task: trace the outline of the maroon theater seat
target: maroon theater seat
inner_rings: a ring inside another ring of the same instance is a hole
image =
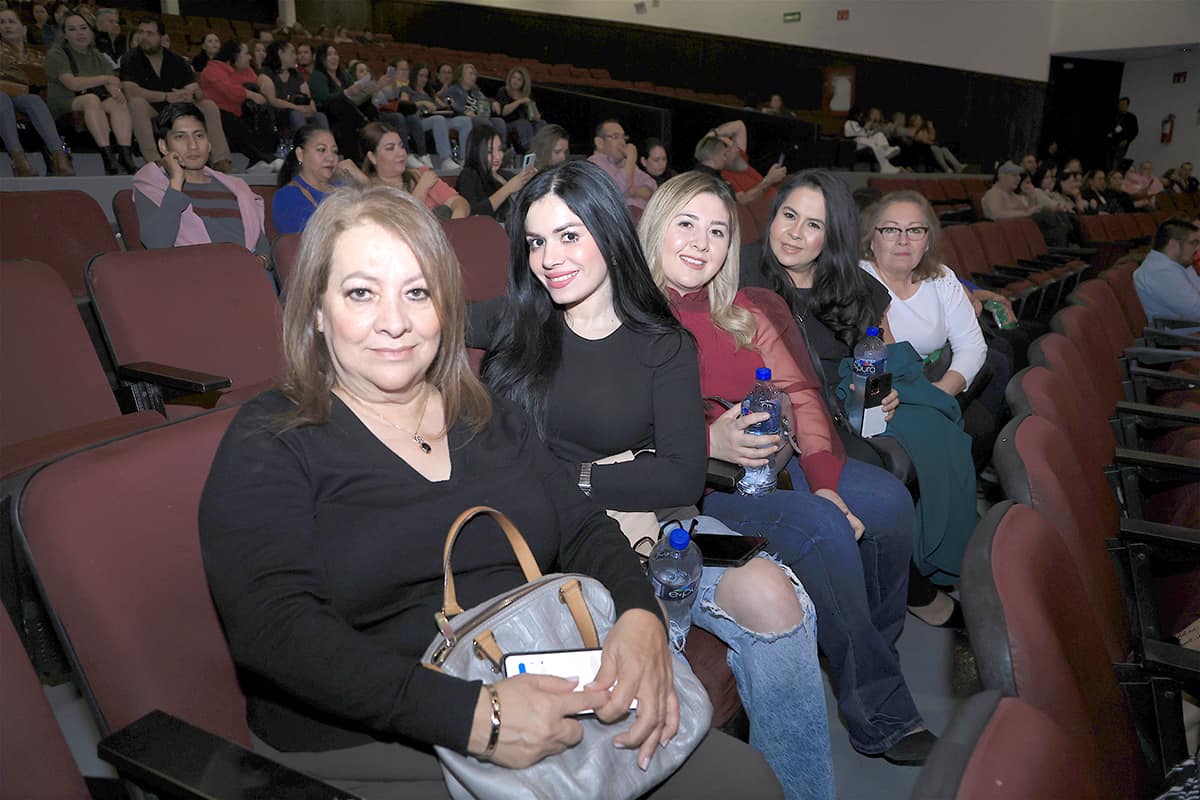
[[[0,260],[27,259],[40,261],[54,268],[64,280],[72,294],[77,297],[87,296],[84,273],[88,261],[98,254],[120,251],[120,247],[108,221],[99,205],[85,192],[74,190],[0,192]]]
[[[151,362],[231,379],[233,387],[219,397],[221,404],[242,402],[274,384],[282,376],[281,331],[281,310],[271,277],[252,253],[234,244],[212,244],[99,256],[88,266],[88,287],[108,343],[117,365]]]
[[[0,407],[0,475],[10,475],[66,452],[164,422],[163,416],[149,410],[123,416],[110,385],[104,374],[75,303],[61,276],[47,265],[32,261],[0,261],[0,366],[5,376],[5,388]]]
[[[467,302],[479,302],[503,295],[507,286],[509,251],[508,237],[503,227],[492,217],[477,215],[458,219],[441,220],[444,232],[459,261],[463,276],[465,298]]]
[[[140,239],[140,223],[138,219],[132,189],[122,189],[114,194],[112,200],[112,209],[120,231],[125,250],[130,251],[146,249]]]
[[[1108,283],[1118,301],[1132,337],[1141,337],[1149,321],[1144,312],[1133,281],[1133,274],[1139,265],[1132,262],[1122,262],[1115,265],[1101,274],[1101,278]]]
[[[272,258],[281,289],[281,295],[286,295],[289,282],[298,254],[302,235],[301,233],[290,233],[276,238],[271,245]]]
[[[1004,697],[992,690],[976,694],[959,705],[919,773],[909,800],[1117,800],[1111,789],[1103,783],[1099,753],[1093,740],[1071,736],[1043,712],[1017,697]]]
[[[23,646],[7,614],[0,613],[0,708],[4,709],[0,716],[0,797],[24,800],[90,800],[89,792]]]

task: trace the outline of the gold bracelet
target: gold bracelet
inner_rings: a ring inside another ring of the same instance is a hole
[[[485,761],[490,761],[493,756],[498,743],[501,724],[501,708],[497,690],[491,685],[484,685],[489,695],[491,708],[489,740],[485,749],[479,758]]]

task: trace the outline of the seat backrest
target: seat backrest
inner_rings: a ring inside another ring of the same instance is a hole
[[[300,232],[282,235],[272,242],[272,257],[281,288],[281,294],[286,295],[288,285],[297,257],[302,236]]]
[[[993,272],[991,268],[992,264],[987,258],[978,239],[968,226],[964,225],[947,226],[944,232],[944,240],[952,242],[959,259],[965,277],[970,278],[974,273],[989,274]]]
[[[1071,556],[1054,526],[1034,508],[1005,502],[993,507],[977,528],[967,548],[962,575],[964,611],[983,687],[1019,697],[1044,713],[1065,730],[1069,738],[1095,741],[1100,755],[1104,779],[1116,798],[1139,798],[1148,796],[1148,772],[1129,711],[1090,611],[1083,602],[1064,602],[1064,598],[1082,597],[1084,591]]]
[[[245,702],[237,683],[234,666],[209,591],[200,553],[198,525],[199,501],[216,449],[238,409],[230,408],[204,414],[72,454],[40,469],[29,479],[16,500],[17,535],[25,542],[49,606],[69,635],[68,645],[94,698],[101,735],[119,729],[157,708],[245,746],[249,744]]]
[[[0,708],[4,709],[0,716],[0,796],[25,800],[90,800],[90,795],[37,676],[8,614],[0,612]]]
[[[983,691],[960,703],[920,771],[909,800],[1086,800],[1119,800],[1101,778],[1102,769],[1095,743],[1089,739],[1069,737],[1063,728],[1041,711],[1018,697],[1005,697],[995,691]]]
[[[1141,337],[1149,322],[1139,299],[1133,279],[1133,274],[1138,267],[1137,263],[1125,262],[1116,264],[1101,274],[1101,278],[1108,283],[1118,301],[1132,337]]]
[[[0,405],[0,447],[120,416],[120,411],[88,335],[76,305],[61,276],[46,264],[34,261],[4,261],[0,263],[0,366],[5,378],[5,387]]]
[[[79,297],[86,296],[84,272],[89,260],[97,254],[119,251],[120,247],[104,212],[91,196],[79,190],[0,192],[0,259],[30,259],[46,263],[58,272],[73,295]],[[65,235],[53,235],[63,230],[65,224],[69,233]]]
[[[443,219],[441,223],[451,246],[454,250],[462,270],[466,302],[477,302],[490,299],[504,294],[507,286],[509,251],[508,237],[501,225],[494,218],[478,215],[457,219]]]
[[[1139,212],[1131,215],[1140,236],[1152,238],[1156,233],[1157,226],[1152,214],[1147,212]]]
[[[1109,235],[1105,228],[1104,221],[1104,216],[1095,216],[1083,215],[1077,217],[1080,223],[1082,243],[1086,244],[1112,241],[1117,238]]]
[[[1006,389],[1006,399],[1014,415],[1032,414],[1048,420],[1067,435],[1080,458],[1089,468],[1102,471],[1113,462],[1117,442],[1107,418],[1087,390],[1088,384],[1073,383],[1069,373],[1056,372],[1044,366],[1034,365],[1021,370],[1010,381]],[[1058,334],[1051,333],[1037,340],[1043,352],[1048,347],[1052,349],[1056,346],[1065,351],[1060,358],[1079,364],[1078,351],[1070,341]]]
[[[1000,232],[1009,251],[1015,259],[1034,259],[1037,255],[1031,245],[1018,225],[1018,219],[1010,219],[996,222]]]
[[[1049,519],[1053,519],[1078,567],[1087,600],[1088,612],[1095,615],[1094,626],[1104,643],[1110,661],[1126,661],[1132,644],[1127,608],[1106,545],[1106,538],[1116,537],[1119,512],[1103,472],[1076,454],[1074,441],[1047,418],[1034,415],[1024,415],[1016,418],[1003,428],[995,446],[994,463],[1007,497],[1035,508]]]
[[[960,279],[970,280],[971,276],[962,265],[962,260],[958,253],[953,240],[949,237],[943,236],[942,243],[942,255],[945,265],[950,267]]]
[[[1051,330],[1064,335],[1073,342],[1084,360],[1086,370],[1106,412],[1111,412],[1119,401],[1125,399],[1122,384],[1124,378],[1119,362],[1113,353],[1098,313],[1090,308],[1079,305],[1068,305],[1058,311],[1051,319]]]
[[[126,252],[146,249],[140,239],[140,223],[138,219],[132,189],[122,189],[114,194],[112,200],[112,209],[120,230]]]
[[[1098,216],[1100,227],[1104,232],[1106,239],[1112,241],[1120,241],[1128,238],[1125,234],[1124,226],[1120,222],[1121,215],[1110,215]]]
[[[1049,249],[1043,235],[1034,220],[1030,218],[1020,218],[1009,222],[1022,235],[1034,257],[1047,254]]]
[[[977,222],[969,226],[978,241],[990,265],[1000,265],[1015,264],[1015,259],[1010,250],[1002,230],[996,222]]]
[[[265,210],[265,231],[269,241],[273,241],[280,235],[274,225],[271,211],[274,197],[277,187],[272,185],[251,184],[250,189],[263,198]]]
[[[957,202],[962,202],[966,201],[968,197],[968,193],[961,180],[953,177],[939,179],[943,186],[948,201]]]
[[[1120,358],[1124,349],[1134,345],[1133,335],[1130,335],[1124,312],[1114,292],[1106,281],[1096,278],[1082,282],[1067,298],[1069,304],[1084,306],[1097,313],[1095,319],[1102,324],[1111,357],[1115,359]]]
[[[281,310],[271,280],[256,257],[244,248],[233,244],[211,244],[99,256],[88,267],[88,286],[107,340],[118,364],[148,361],[229,377],[236,388],[278,378],[283,374],[281,347]]]

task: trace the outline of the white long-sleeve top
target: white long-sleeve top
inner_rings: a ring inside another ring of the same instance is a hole
[[[901,299],[889,288],[891,302],[886,312],[887,323],[895,341],[908,341],[923,358],[943,347],[948,340],[953,350],[953,358],[949,368],[965,377],[967,387],[985,362],[987,346],[966,291],[950,268],[942,265],[940,276],[922,281],[914,294],[906,300]],[[859,265],[886,286],[875,266],[864,259]]]

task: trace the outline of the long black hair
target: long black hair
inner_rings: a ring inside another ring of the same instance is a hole
[[[308,142],[315,133],[329,131],[314,124],[308,124],[297,130],[292,137],[293,147],[288,153],[278,174],[277,186],[282,187],[291,182],[299,172],[299,164],[298,157],[295,152],[297,148],[307,148]]]
[[[780,187],[772,205],[768,233],[763,243],[760,267],[771,289],[787,300],[795,315],[813,314],[842,342],[852,349],[867,328],[878,323],[868,302],[870,296],[869,277],[859,266],[859,225],[856,205],[848,185],[825,169],[808,169],[790,176]],[[786,269],[780,264],[771,247],[769,230],[791,193],[797,188],[811,188],[824,196],[826,215],[823,247],[813,266],[813,286],[807,302],[796,292]]]
[[[494,176],[492,171],[490,151],[493,140],[502,139],[496,129],[489,124],[474,127],[470,134],[463,150],[463,169],[471,169],[478,174],[489,194],[494,193],[501,185]]]
[[[628,209],[615,183],[598,167],[585,160],[569,161],[537,174],[517,195],[509,218],[510,264],[506,302],[488,355],[483,362],[482,377],[492,391],[517,403],[529,413],[544,438],[550,388],[561,362],[564,313],[530,269],[525,220],[532,203],[550,195],[560,198],[583,223],[604,255],[612,291],[614,311],[623,325],[636,333],[677,336],[681,345],[687,333],[674,317],[662,292],[655,286]]]

